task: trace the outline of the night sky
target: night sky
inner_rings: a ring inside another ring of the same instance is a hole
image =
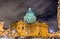
[[[4,24],[4,28],[8,28],[9,27],[11,22],[17,21],[23,19],[24,16],[29,7],[33,9],[31,10],[33,10],[35,15],[36,15],[38,21],[43,21],[47,23],[49,27],[49,29],[53,29],[55,32],[58,28],[56,27],[58,27],[57,22],[57,1],[59,0],[0,0],[0,20],[6,22]]]

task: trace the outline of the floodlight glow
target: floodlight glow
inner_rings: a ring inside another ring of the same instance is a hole
[[[28,34],[28,32],[25,33]]]
[[[53,33],[53,30],[50,30],[51,33]]]
[[[12,30],[13,33],[15,33],[15,30]]]

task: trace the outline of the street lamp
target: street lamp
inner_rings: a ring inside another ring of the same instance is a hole
[[[50,33],[53,33],[53,30],[49,30]]]

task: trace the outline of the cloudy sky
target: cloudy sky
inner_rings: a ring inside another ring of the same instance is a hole
[[[0,20],[5,22],[4,27],[4,28],[8,28],[10,23],[16,21],[17,21],[21,19],[23,19],[24,16],[29,7],[31,7],[34,12],[34,13],[36,16],[38,21],[44,21],[48,24],[49,28],[50,29],[57,30],[56,26],[57,28],[57,0],[0,0]]]

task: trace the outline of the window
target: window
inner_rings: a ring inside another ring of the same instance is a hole
[[[17,28],[20,29],[20,27]]]
[[[37,34],[40,35],[40,33]]]
[[[22,27],[22,30],[24,30],[24,27]]]

